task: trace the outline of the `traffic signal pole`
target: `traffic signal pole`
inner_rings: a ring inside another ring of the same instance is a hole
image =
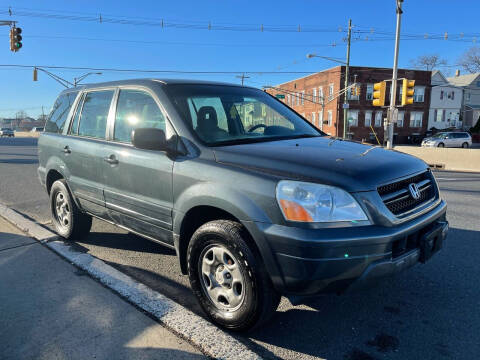
[[[401,16],[403,12],[401,7],[404,0],[396,0],[396,15],[397,13],[396,30],[395,45],[394,60],[392,80],[392,85],[390,103],[389,110],[387,116],[388,128],[388,132],[387,149],[393,149],[394,123],[396,115],[396,107],[395,105],[397,89],[397,79],[399,44],[400,38]]]
[[[345,68],[345,80],[344,87],[345,91],[344,96],[344,106],[343,111],[344,115],[343,130],[343,139],[347,138],[348,113],[348,93],[347,89],[348,87],[349,71],[350,53],[351,35],[352,21],[353,20],[349,19],[348,31],[347,44],[346,67]]]

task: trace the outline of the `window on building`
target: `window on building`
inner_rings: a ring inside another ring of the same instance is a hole
[[[383,111],[376,111],[375,114],[375,127],[381,127],[382,125],[382,123]]]
[[[425,88],[424,86],[415,86],[414,89],[414,102],[424,102]]]
[[[300,104],[300,95],[299,93],[295,93],[296,99],[296,105],[299,106]]]
[[[313,125],[316,125],[316,113],[314,112],[312,112],[312,116],[311,121]]]
[[[348,119],[349,125],[350,127],[355,126],[355,127],[358,126],[358,117],[359,111],[357,110],[349,110],[348,113]]]
[[[471,96],[470,92],[466,92],[465,95],[466,101],[470,101],[470,96],[471,98],[470,94]]]
[[[334,95],[334,85],[333,83],[329,85],[329,95],[328,99],[331,100],[333,99]]]
[[[444,92],[442,89],[440,92],[440,100],[442,100],[444,96]]]
[[[332,110],[328,110],[327,115],[328,116],[327,119],[328,123],[327,124],[328,126],[332,126],[332,121],[333,115]]]
[[[414,128],[418,128],[422,127],[422,124],[423,112],[411,112],[410,117],[410,127]]]
[[[318,112],[318,123],[321,130],[323,127],[323,112]]]
[[[290,94],[287,94],[286,98],[287,100],[287,105],[289,105],[290,107],[291,101],[290,96],[291,98]]]
[[[480,81],[477,81],[476,84],[477,87],[480,87]]]
[[[399,127],[403,127],[404,121],[404,111],[398,111],[397,115],[397,119],[396,126]]]
[[[443,121],[443,110],[441,109],[435,109],[435,115],[434,113],[435,121],[437,122],[439,122]]]
[[[366,111],[365,114],[365,127],[369,127],[371,126],[372,116],[372,111]]]
[[[312,91],[312,100],[313,102],[317,102],[317,90],[315,87]]]
[[[159,108],[154,99],[146,92],[139,90],[121,90],[118,98],[116,115],[114,129],[114,140],[122,142],[130,142],[132,130],[138,128],[157,128],[166,131],[166,125],[165,118]]]
[[[367,84],[366,93],[366,100],[373,100],[373,93],[374,91],[373,84]]]
[[[304,105],[305,91],[302,91],[301,94],[301,105]]]
[[[451,94],[451,99],[454,100],[455,91],[452,91]]]
[[[318,90],[319,90],[318,93],[319,101],[322,102],[323,102],[323,96],[324,98],[323,92],[323,88],[321,85]]]

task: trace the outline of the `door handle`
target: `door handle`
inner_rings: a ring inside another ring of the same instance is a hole
[[[112,165],[115,165],[119,163],[118,159],[116,159],[115,154],[114,156],[113,154],[109,156],[104,158],[104,161]]]
[[[66,146],[63,148],[63,152],[66,154],[70,154],[71,152],[70,148],[68,147],[70,146]]]

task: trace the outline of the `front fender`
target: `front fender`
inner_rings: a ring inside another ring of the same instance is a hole
[[[212,206],[228,212],[240,221],[250,221],[270,223],[272,222],[264,210],[255,203],[251,197],[244,193],[223,184],[211,182],[201,182],[193,185],[184,190],[175,200],[174,209],[174,218],[173,227],[174,233],[179,234],[182,220],[184,215],[191,209],[198,206]],[[253,193],[249,195],[256,196]]]

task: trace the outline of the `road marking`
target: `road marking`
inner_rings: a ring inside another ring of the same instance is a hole
[[[261,359],[261,357],[239,341],[224,331],[159,292],[155,291],[89,254],[75,251],[72,247],[61,240],[59,236],[4,205],[0,203],[0,215],[31,236],[35,238],[57,253],[88,273],[109,288],[116,292],[129,301],[153,316],[175,333],[188,340],[199,348],[207,355],[213,358],[228,359]]]

